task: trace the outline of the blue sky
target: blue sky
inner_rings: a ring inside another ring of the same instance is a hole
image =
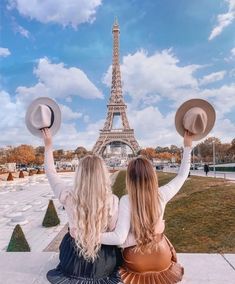
[[[148,1],[134,0],[129,1],[123,0],[110,1],[104,0],[51,0],[47,1],[3,0],[0,5],[1,13],[0,33],[0,94],[2,101],[0,105],[0,146],[28,143],[38,145],[42,142],[31,136],[25,128],[24,119],[26,108],[32,99],[41,96],[48,96],[55,99],[61,105],[63,117],[62,127],[55,139],[55,146],[72,149],[79,144],[91,149],[98,136],[98,131],[103,125],[106,114],[106,105],[109,95],[110,75],[112,56],[112,35],[111,31],[114,17],[118,17],[121,31],[120,40],[120,59],[124,94],[128,107],[128,115],[131,126],[135,129],[136,137],[142,147],[162,145],[181,144],[181,139],[174,129],[174,117],[177,107],[186,100],[194,97],[206,99],[214,105],[217,113],[217,121],[212,133],[225,142],[231,141],[235,134],[235,0],[182,0]]]

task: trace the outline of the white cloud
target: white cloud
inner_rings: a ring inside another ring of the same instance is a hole
[[[174,127],[174,112],[168,113],[167,115],[163,115],[157,107],[152,106],[148,106],[140,110],[136,109],[128,109],[128,116],[130,123],[131,128],[134,128],[135,132],[136,139],[137,139],[141,147],[147,147],[152,146],[154,147],[158,145],[165,145],[178,144],[182,143],[181,137],[176,131]]]
[[[150,146],[176,144],[181,145],[182,139],[176,131],[174,124],[174,116],[178,107],[185,101],[192,98],[201,98],[207,100],[214,105],[217,115],[217,120],[214,132],[220,135],[221,141],[230,141],[235,124],[225,117],[235,109],[235,102],[234,98],[235,90],[235,85],[232,84],[228,85],[225,84],[217,88],[205,88],[206,84],[212,83],[224,79],[227,73],[226,71],[215,72],[205,76],[200,80],[197,79],[195,72],[198,68],[202,68],[204,66],[194,65],[183,65],[177,57],[170,50],[166,50],[150,56],[145,51],[140,51],[134,54],[124,57],[123,62],[121,66],[123,83],[125,92],[129,95],[131,100],[128,104],[128,117],[130,121],[130,126],[135,129],[136,136],[141,146],[145,147]],[[103,80],[106,85],[110,84],[111,74],[110,66],[105,75]],[[223,124],[227,124],[225,128],[219,129]],[[163,108],[159,108],[159,103]]]
[[[122,66],[123,73],[124,89],[131,99],[128,105],[127,113],[131,127],[135,129],[136,137],[142,147],[175,144],[182,145],[182,139],[176,131],[174,124],[174,116],[177,109],[183,101],[194,97],[206,99],[216,107],[217,118],[215,127],[211,134],[219,137],[222,141],[230,142],[234,135],[235,123],[227,117],[235,108],[235,84],[225,85],[215,88],[205,88],[196,77],[194,73],[200,66],[196,65],[185,65],[168,50],[149,56],[146,52],[140,51],[124,58]],[[65,100],[69,97],[69,102],[83,90],[83,98],[100,98],[100,92],[89,80],[83,72],[77,68],[66,68],[63,63],[53,64],[46,57],[38,61],[34,72],[38,79],[38,83],[31,87],[19,87],[14,100],[5,92],[0,93],[2,100],[0,107],[0,145],[27,143],[38,145],[43,142],[33,136],[26,130],[24,122],[25,104],[38,96],[46,96]],[[54,142],[57,148],[74,149],[81,144],[91,150],[99,135],[99,130],[104,126],[104,118],[94,123],[91,114],[77,112],[62,104],[63,124]],[[218,76],[207,74],[202,80],[206,81],[217,80]],[[96,91],[85,91],[84,87],[80,88],[80,84],[84,85],[84,81]],[[107,84],[110,72],[106,72],[104,80]]]
[[[24,103],[21,102],[19,96],[15,101],[11,98],[10,94],[4,91],[0,91],[1,102],[0,107],[0,146],[26,144],[31,144],[35,146],[43,144],[42,140],[30,134],[25,125],[24,121],[26,109]],[[75,120],[83,117],[82,113],[74,112],[68,107],[60,104],[60,106],[62,113],[62,123],[61,128],[54,138],[53,137],[55,148],[71,149],[75,149],[77,146],[82,145],[91,150],[99,134],[99,129],[103,126],[104,120],[100,120],[95,123],[91,123],[87,125],[86,129],[82,131],[75,126]]]
[[[231,49],[229,55],[223,59],[227,62],[233,61],[235,58],[235,47]]]
[[[147,51],[141,50],[132,55],[131,54],[124,56],[121,68],[123,80],[123,90],[134,100],[136,104],[143,101],[146,105],[158,101],[161,96],[172,98],[174,95],[176,89],[187,88],[197,88],[198,84],[197,80],[192,74],[201,66],[197,65],[192,65],[180,66],[178,58],[173,54],[171,50],[164,50],[161,52],[157,52],[152,55],[148,55]],[[103,81],[106,85],[110,85],[111,79],[111,66],[108,70],[104,77]]]
[[[230,50],[230,55],[229,59],[231,60],[235,59],[235,47]]]
[[[80,118],[84,115],[82,113],[78,112],[76,112],[72,111],[72,109],[65,105],[60,104],[60,108],[62,113],[62,117],[64,121],[65,121],[75,120]]]
[[[1,102],[0,107],[0,146],[9,145],[29,144],[38,145],[42,144],[41,140],[31,135],[26,128],[24,120],[27,104],[37,97],[42,96],[48,96],[55,99],[61,99],[65,100],[69,96],[71,101],[73,96],[78,96],[89,99],[102,98],[102,94],[88,78],[84,72],[77,68],[66,68],[63,63],[55,64],[51,63],[47,58],[44,58],[39,60],[38,64],[33,73],[38,77],[38,83],[31,87],[22,86],[17,88],[16,94],[14,98],[4,91],[0,91]],[[85,130],[81,131],[77,130],[75,123],[79,118],[82,124],[84,121],[89,122],[89,117],[79,112],[73,110],[66,105],[60,104],[63,122],[60,130],[54,141],[56,147],[72,149],[78,145],[83,145],[88,148],[91,149],[99,132],[103,120],[93,123],[87,124]]]
[[[31,101],[34,98],[41,96],[46,96],[54,98],[65,98],[73,96],[78,96],[84,98],[90,99],[99,98],[103,98],[102,94],[90,80],[84,72],[78,68],[74,67],[66,68],[63,63],[54,64],[50,62],[49,58],[41,58],[38,63],[38,66],[34,69],[34,73],[38,79],[38,83],[31,87],[19,86],[16,91],[25,102]]]
[[[224,71],[215,72],[205,76],[201,79],[199,80],[199,84],[201,85],[205,85],[218,81],[222,80],[226,74],[226,71],[222,70]]]
[[[200,94],[199,94],[202,98],[211,100],[215,106],[217,111],[217,115],[221,116],[219,117],[224,117],[227,113],[231,112],[235,107],[235,84],[230,84],[232,85],[224,85],[219,88],[211,89],[207,89],[201,90]],[[225,135],[226,137],[226,132]]]
[[[233,48],[232,48],[230,52],[232,57],[235,57],[235,47]]]
[[[24,37],[29,38],[30,34],[30,32],[26,29],[19,25],[14,25],[14,30],[15,32],[20,34]]]
[[[226,3],[228,3],[228,10],[226,13],[220,14],[217,17],[217,23],[216,25],[211,32],[210,37],[209,35],[209,40],[211,40],[213,39],[222,33],[222,31],[234,21],[235,17],[235,0],[225,0]]]
[[[6,48],[0,47],[0,57],[6,57],[10,55],[11,53],[8,48]]]
[[[48,1],[34,0],[29,1],[27,0],[8,0],[8,9],[17,9],[20,14],[31,19],[35,19],[40,22],[45,23],[56,23],[60,24],[64,26],[71,26],[75,28],[80,24],[87,22],[91,23],[95,20],[95,16],[97,9],[101,4],[102,0],[47,0]]]

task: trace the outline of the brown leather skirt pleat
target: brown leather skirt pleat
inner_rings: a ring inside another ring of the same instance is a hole
[[[124,248],[123,255],[124,261],[123,265],[120,269],[121,278],[124,284],[170,284],[177,283],[181,281],[184,273],[183,267],[177,262],[176,252],[173,246],[164,234],[162,238],[157,244],[155,248],[148,250],[140,252],[141,251],[136,251],[134,247]]]

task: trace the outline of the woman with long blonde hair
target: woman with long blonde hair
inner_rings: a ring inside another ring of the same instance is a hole
[[[119,205],[119,214],[116,229],[112,232],[107,232],[102,234],[102,243],[110,245],[118,245],[124,247],[123,256],[124,262],[120,270],[122,281],[126,284],[171,284],[181,281],[183,274],[183,269],[177,261],[176,257],[176,253],[172,245],[164,234],[165,224],[163,218],[165,207],[167,203],[180,189],[188,176],[190,167],[191,156],[192,136],[187,130],[184,136],[184,152],[180,168],[177,176],[165,186],[158,187],[157,175],[150,161],[140,156],[130,161],[127,170],[126,184],[128,193],[121,198]]]
[[[103,284],[108,283],[113,284],[121,282],[118,270],[121,262],[121,257],[119,249],[115,246],[101,245],[101,233],[113,230],[117,221],[118,211],[118,198],[112,194],[110,184],[109,174],[102,158],[95,155],[86,155],[80,162],[75,174],[74,183],[72,187],[65,183],[57,173],[54,165],[52,145],[52,139],[50,129],[42,129],[45,147],[45,169],[47,177],[56,197],[64,207],[68,216],[69,224],[69,231],[64,237],[60,246],[60,262],[56,269],[50,270],[47,274],[47,279],[51,283],[95,284]]]

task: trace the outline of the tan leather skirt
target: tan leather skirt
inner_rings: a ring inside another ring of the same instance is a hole
[[[151,251],[147,250],[142,252],[136,251],[134,247],[124,248],[123,255],[124,261],[123,265],[120,269],[120,273],[122,280],[124,284],[170,284],[177,283],[182,280],[182,278],[184,271],[182,266],[178,262],[177,264],[176,252],[173,246],[164,234],[161,239],[157,244],[155,248],[151,249]]]

